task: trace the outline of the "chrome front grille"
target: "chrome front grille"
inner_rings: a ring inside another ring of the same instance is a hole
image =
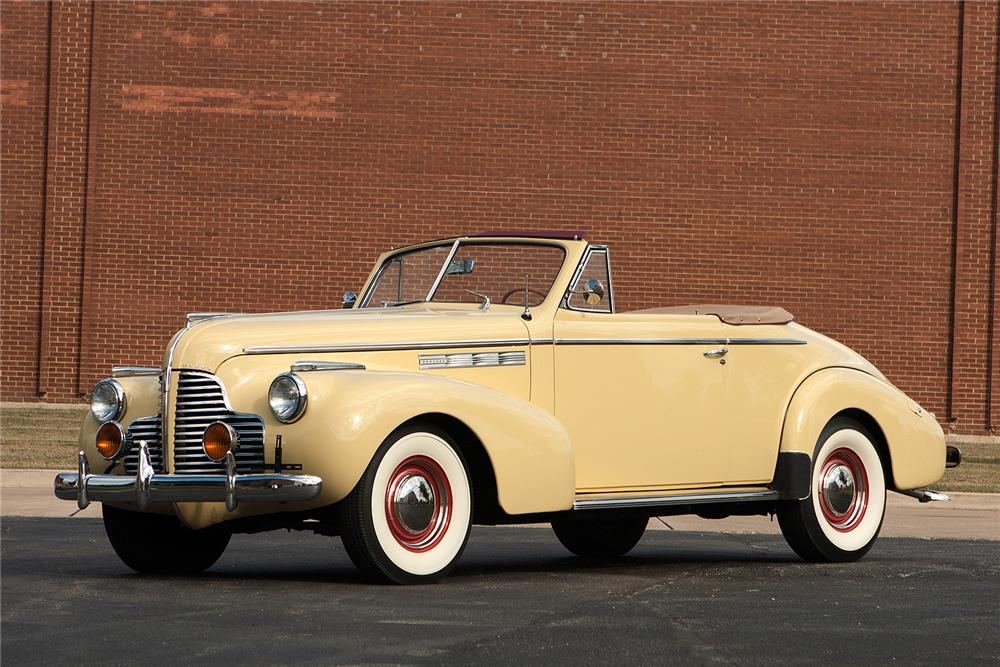
[[[138,465],[139,441],[143,440],[147,443],[151,463],[155,473],[165,473],[163,455],[160,414],[154,416],[137,419],[130,425],[126,433],[126,454],[123,459],[123,464],[127,473],[135,475]]]
[[[207,427],[213,423],[221,421],[231,426],[238,434],[239,447],[236,455],[237,471],[241,473],[258,472],[264,464],[264,426],[262,418],[256,415],[234,412],[229,405],[224,389],[220,381],[213,374],[191,371],[181,371],[179,375],[173,433],[174,451],[174,474],[225,473],[224,462],[215,462],[208,458],[202,448],[202,437]]]

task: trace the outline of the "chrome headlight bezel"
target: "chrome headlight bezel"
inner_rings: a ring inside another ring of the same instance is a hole
[[[96,383],[91,393],[91,414],[102,424],[111,421],[119,421],[124,414],[127,406],[125,390],[121,384],[113,378],[106,378]]]
[[[295,422],[304,414],[308,400],[307,390],[304,382],[296,373],[288,372],[281,374],[274,378],[268,390],[268,404],[273,415],[279,422],[287,424]],[[293,409],[284,409],[276,408],[276,403],[281,400],[288,401]]]

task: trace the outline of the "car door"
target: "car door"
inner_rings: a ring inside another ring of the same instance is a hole
[[[578,492],[654,491],[660,489],[714,486],[724,482],[728,468],[725,447],[725,367],[712,352],[723,347],[722,323],[715,316],[613,313],[613,295],[609,292],[600,303],[587,304],[585,284],[601,273],[600,263],[608,261],[598,248],[584,260],[584,268],[574,280],[574,293],[557,313],[553,325],[554,359],[554,411],[569,433],[574,448]]]

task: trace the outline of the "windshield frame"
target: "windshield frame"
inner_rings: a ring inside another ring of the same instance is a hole
[[[384,273],[394,260],[407,254],[435,248],[451,247],[428,293],[420,303],[428,303],[432,302],[449,266],[460,246],[479,245],[495,245],[538,246],[557,248],[563,253],[555,278],[549,287],[544,300],[532,308],[541,307],[549,301],[556,292],[560,274],[565,270],[569,255],[567,246],[557,240],[549,241],[544,239],[526,238],[488,238],[460,237],[403,248],[386,256],[366,286],[358,308],[369,308],[369,302]],[[498,305],[514,305],[519,308],[524,306],[516,304],[494,304]],[[440,301],[439,303],[462,303]],[[384,306],[373,306],[380,309]],[[400,306],[385,306],[389,308]]]

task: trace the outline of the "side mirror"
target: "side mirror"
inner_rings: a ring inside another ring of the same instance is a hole
[[[344,293],[342,300],[342,308],[353,308],[357,300],[357,295],[352,291],[348,291]]]
[[[606,291],[605,287],[601,281],[597,279],[589,279],[586,284],[585,288],[581,293],[585,298],[588,305],[599,305],[603,300],[606,295]]]

